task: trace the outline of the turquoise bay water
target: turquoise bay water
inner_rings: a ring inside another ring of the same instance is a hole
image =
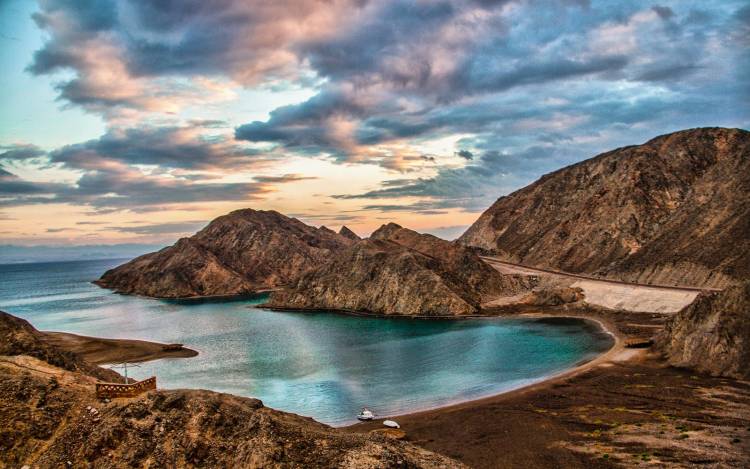
[[[459,321],[367,318],[328,313],[272,312],[255,307],[263,298],[228,301],[164,301],[117,295],[89,283],[122,261],[106,260],[12,265],[0,265],[0,309],[28,320],[37,328],[104,337],[127,338],[183,343],[201,353],[196,358],[157,360],[128,371],[131,377],[142,378],[155,374],[162,388],[200,388],[260,398],[270,407],[301,414],[334,425],[350,423],[360,407],[367,405],[382,417],[484,396],[532,383],[594,357],[611,347],[612,339],[591,323],[577,320],[485,319]]]

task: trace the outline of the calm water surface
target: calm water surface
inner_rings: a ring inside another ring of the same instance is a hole
[[[255,307],[263,298],[226,302],[189,302],[152,300],[115,294],[89,283],[122,261],[108,260],[10,265],[0,265],[0,309],[29,320],[36,328],[115,338],[127,338],[183,343],[201,353],[192,359],[166,359],[145,363],[128,374],[140,378],[155,374],[161,388],[201,388],[260,398],[270,407],[310,416],[330,424],[348,424],[361,406],[367,405],[380,415],[391,415],[489,395],[537,381],[602,353],[611,346],[613,340],[590,323],[576,320],[486,319],[458,321],[361,318],[330,313],[275,313]]]

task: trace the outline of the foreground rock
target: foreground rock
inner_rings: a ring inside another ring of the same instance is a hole
[[[703,294],[667,322],[665,329],[657,338],[657,346],[665,355],[672,365],[690,368],[716,376],[726,376],[742,379],[750,379],[750,280],[742,284],[728,289],[720,293]]]
[[[305,273],[292,288],[272,293],[269,302],[270,307],[298,309],[334,309],[387,315],[392,314],[437,316],[474,314],[478,312],[483,302],[495,297],[516,295],[533,287],[528,277],[503,275],[483,262],[470,250],[429,235],[420,234],[390,223],[376,231],[369,239],[361,241],[341,252],[320,267]]]
[[[621,148],[546,175],[531,185],[497,200],[458,240],[462,244],[483,249],[511,262],[578,273],[602,274],[612,278],[636,282],[723,288],[750,276],[750,132],[738,129],[706,128],[683,131],[655,138],[646,144]]]
[[[460,463],[383,435],[352,435],[316,422],[311,419],[266,408],[259,400],[200,390],[153,391],[133,399],[116,399],[106,404],[94,398],[94,377],[79,366],[54,367],[60,351],[29,338],[29,324],[4,314],[1,321],[4,340],[12,337],[14,346],[3,346],[0,372],[0,467],[90,467],[109,468],[132,467],[205,467],[282,468],[315,467],[366,468],[429,468],[464,467]],[[66,355],[71,361],[82,363],[79,357]]]
[[[315,228],[274,211],[260,211],[245,209],[232,212],[214,220],[205,228],[190,238],[183,238],[173,245],[157,252],[144,255],[105,273],[96,283],[117,292],[163,298],[240,295],[273,288],[291,283],[302,272],[321,263],[333,253],[350,245],[353,241],[326,228]]]

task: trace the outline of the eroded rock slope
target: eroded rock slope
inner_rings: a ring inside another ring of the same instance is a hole
[[[578,273],[597,274],[633,282],[724,288],[750,276],[750,132],[741,129],[702,128],[682,131],[658,137],[644,144],[617,149],[546,175],[527,187],[499,199],[459,238],[459,243],[483,249],[511,262]]]
[[[742,379],[750,379],[750,280],[719,293],[704,293],[668,321],[665,328],[657,338],[656,345],[665,355],[672,365],[691,368],[717,376],[726,376]]]
[[[501,274],[483,262],[470,250],[430,235],[421,234],[392,223],[379,228],[369,239],[361,241],[342,251],[320,267],[306,272],[294,286],[271,294],[269,306],[284,308],[344,310],[380,314],[426,315],[430,316],[477,314],[483,301],[502,296],[510,296],[527,290],[533,286],[529,277]]]

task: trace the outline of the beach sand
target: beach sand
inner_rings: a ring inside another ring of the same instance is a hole
[[[183,347],[177,350],[163,350],[167,344],[140,340],[122,339],[114,339],[91,337],[61,332],[48,332],[43,333],[43,340],[61,349],[78,354],[89,363],[100,365],[127,362],[142,362],[164,358],[187,358],[197,356],[199,352]]]

